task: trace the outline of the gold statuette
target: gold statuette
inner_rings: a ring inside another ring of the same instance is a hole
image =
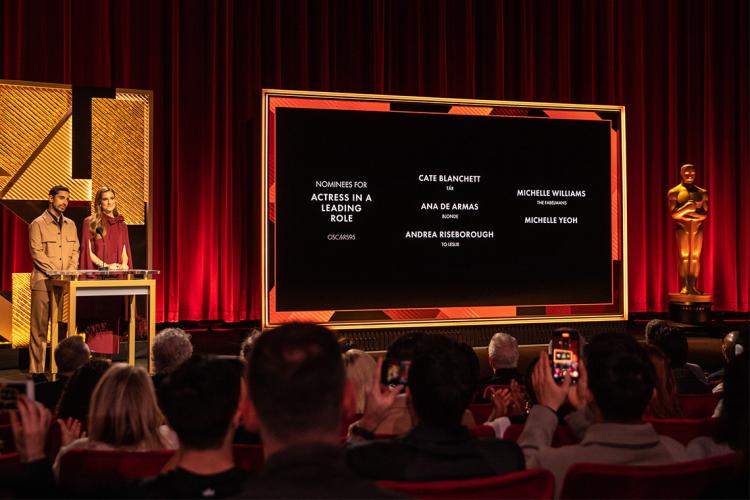
[[[702,292],[698,290],[696,285],[700,270],[700,261],[703,239],[703,225],[708,215],[709,201],[708,191],[695,185],[696,167],[691,164],[685,164],[680,168],[681,183],[669,190],[667,194],[670,214],[676,225],[675,230],[679,259],[680,294],[685,295],[701,296]]]

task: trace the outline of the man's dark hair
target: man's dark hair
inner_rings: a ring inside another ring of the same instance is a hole
[[[159,402],[170,426],[177,434],[181,447],[195,450],[218,449],[223,443],[228,429],[239,405],[243,370],[243,365],[239,358],[235,359],[196,355],[183,363],[164,379],[159,388]]]
[[[91,397],[97,384],[104,374],[111,367],[111,361],[102,359],[92,359],[85,364],[76,371],[67,383],[58,403],[55,417],[61,419],[74,418],[84,423],[88,418],[88,413]]]
[[[385,358],[406,361],[412,360],[416,349],[428,336],[427,333],[416,331],[403,334],[393,341],[388,347]]]
[[[688,355],[688,341],[683,332],[678,329],[667,326],[658,330],[647,338],[647,342],[661,349],[670,360],[672,368],[682,368],[686,364]]]
[[[447,428],[460,427],[463,414],[471,402],[479,380],[479,362],[472,348],[441,335],[429,335],[422,339],[416,347],[409,372],[408,386],[411,394],[411,401],[415,411],[421,422]]]
[[[49,192],[49,196],[55,197],[58,193],[62,191],[70,193],[70,191],[67,187],[59,185],[56,185],[51,188]]]
[[[597,405],[606,420],[612,422],[630,422],[641,418],[652,396],[656,379],[655,370],[646,352],[633,337],[627,334],[601,334],[593,337],[586,350],[586,365],[588,373],[588,384]]]
[[[338,343],[335,336],[326,328],[312,324],[290,323],[261,334],[254,345],[249,364],[249,392],[262,428],[276,439],[286,440],[293,436],[308,433],[337,432],[341,424],[341,412],[345,373]]]
[[[88,347],[81,336],[75,335],[63,339],[57,346],[54,353],[55,361],[57,365],[58,371],[63,373],[76,371],[88,362],[90,357],[90,351]]]

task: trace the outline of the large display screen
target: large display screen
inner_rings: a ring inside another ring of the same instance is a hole
[[[264,325],[300,320],[352,327],[401,323],[478,323],[582,317],[624,317],[626,310],[623,274],[622,140],[623,108],[436,100],[413,98],[267,91],[265,95],[264,175]]]

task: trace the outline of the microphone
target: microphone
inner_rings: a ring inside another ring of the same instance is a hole
[[[100,238],[103,244],[103,254],[107,255],[106,254],[106,242],[104,239],[104,233],[103,228],[100,226],[96,228],[96,233]],[[103,258],[101,259],[103,264],[105,262]],[[103,268],[106,268],[105,264],[104,266],[100,266]]]

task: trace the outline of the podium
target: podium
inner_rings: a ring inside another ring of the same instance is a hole
[[[128,297],[128,306],[130,315],[128,345],[128,364],[135,366],[136,308],[136,296],[146,296],[148,303],[148,373],[152,372],[151,352],[155,331],[156,280],[152,277],[160,272],[149,269],[132,269],[130,270],[92,270],[58,271],[49,273],[50,299],[50,317],[52,318],[50,346],[51,352],[50,367],[53,378],[58,373],[54,355],[58,342],[58,310],[62,305],[60,299],[66,294],[69,299],[68,315],[66,319],[68,327],[68,335],[77,335],[76,319],[77,297],[97,297],[120,296]]]

